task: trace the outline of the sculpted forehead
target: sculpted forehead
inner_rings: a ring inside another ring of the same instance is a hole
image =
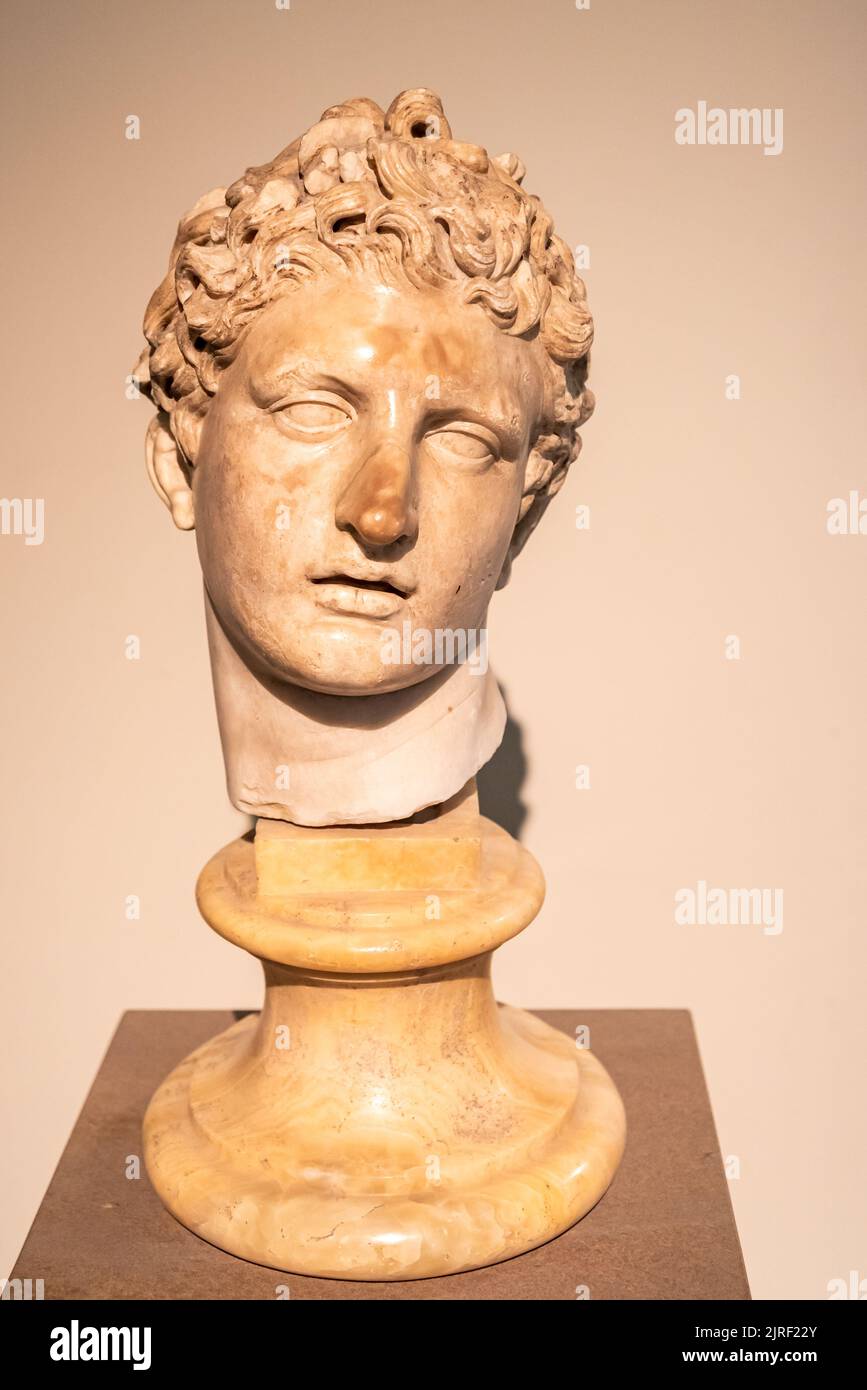
[[[250,329],[239,362],[247,372],[252,395],[264,405],[292,380],[333,375],[335,384],[363,393],[390,385],[406,392],[433,391],[497,413],[518,429],[532,429],[542,410],[545,377],[533,345],[511,338],[495,327],[479,307],[461,303],[454,295],[438,290],[387,287],[349,278],[331,281],[316,280],[297,288],[261,312]]]

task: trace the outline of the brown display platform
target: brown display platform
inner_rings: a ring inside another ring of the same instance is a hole
[[[248,1263],[218,1250],[181,1227],[160,1204],[143,1170],[140,1179],[126,1178],[128,1156],[142,1154],[141,1122],[146,1103],[161,1080],[185,1055],[239,1017],[228,1012],[131,1011],[122,1018],[11,1276],[44,1280],[45,1299],[276,1299],[279,1285],[299,1299],[362,1299],[574,1300],[584,1288],[592,1299],[750,1299],[749,1290],[691,1018],[684,1010],[539,1011],[540,1018],[571,1035],[579,1025],[590,1027],[590,1045],[616,1081],[626,1107],[629,1128],[625,1157],[611,1188],[596,1207],[570,1231],[532,1252],[487,1268],[446,1277],[399,1283],[363,1283],[295,1276]]]

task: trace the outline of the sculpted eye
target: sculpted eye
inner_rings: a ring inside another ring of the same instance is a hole
[[[350,422],[352,416],[349,408],[335,400],[310,397],[287,402],[274,409],[274,413],[282,426],[295,434],[327,437],[344,427]]]
[[[458,461],[478,466],[485,466],[498,458],[499,450],[495,437],[488,431],[479,426],[471,426],[460,424],[453,424],[448,427],[432,432],[426,436],[427,445],[438,455]]]

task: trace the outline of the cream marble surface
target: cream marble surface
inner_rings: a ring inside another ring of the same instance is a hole
[[[572,254],[539,199],[524,190],[522,161],[454,137],[439,96],[425,88],[400,92],[385,110],[366,97],[328,108],[314,125],[270,160],[203,196],[181,220],[166,275],[145,310],[145,348],[134,377],[158,410],[146,434],[149,478],[180,529],[194,530],[204,581],[211,667],[230,799],[247,813],[312,826],[393,822],[448,800],[494,755],[506,728],[506,709],[487,660],[488,605],[580,452],[578,429],[594,409],[587,379],[593,324]]]

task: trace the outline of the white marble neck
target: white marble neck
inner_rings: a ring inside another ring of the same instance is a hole
[[[466,664],[456,665],[416,685],[395,692],[369,696],[334,696],[268,680],[251,671],[226,633],[205,593],[205,608],[215,696],[230,799],[237,808],[251,814],[312,826],[383,823],[403,819],[453,796],[489,760],[501,742],[506,722],[506,709],[492,672],[477,674]]]

